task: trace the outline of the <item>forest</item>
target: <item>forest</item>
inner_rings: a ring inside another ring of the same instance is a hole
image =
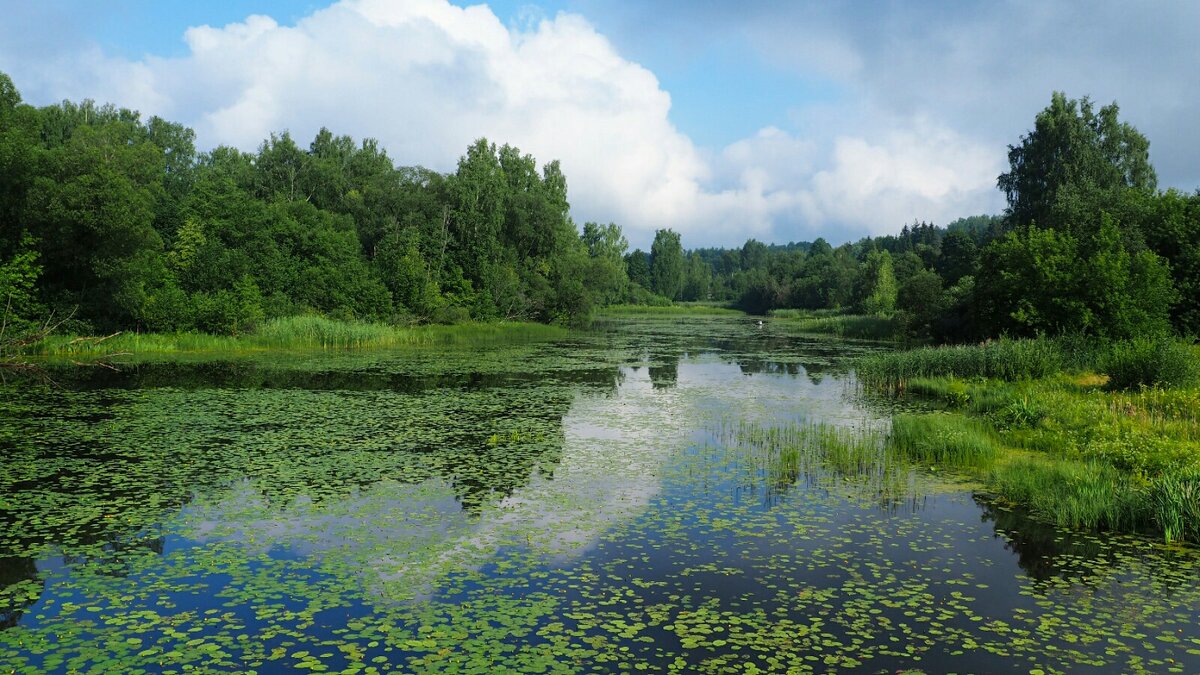
[[[1176,333],[1187,336],[1200,335],[1200,192],[1159,191],[1148,151],[1149,141],[1128,123],[1120,121],[1116,103],[1096,109],[1090,99],[1072,100],[1057,92],[1030,129],[1008,153],[1010,170],[997,178],[1009,205],[1004,215],[966,217],[940,227],[923,221],[904,226],[897,235],[870,237],[835,247],[823,240],[772,246],[751,239],[738,249],[698,249],[668,265],[653,265],[658,249],[670,246],[670,237],[659,236],[650,255],[635,250],[626,259],[631,280],[669,297],[686,300],[719,298],[755,314],[779,309],[834,310],[893,317],[908,336],[955,343],[999,336],[1075,334],[1113,339]]]
[[[374,140],[356,141],[324,130],[304,149],[287,132],[269,137],[253,154],[222,146],[199,154],[192,129],[155,117],[143,121],[137,112],[87,101],[36,108],[24,104],[9,77],[0,75],[0,284],[9,329],[50,316],[71,317],[63,328],[78,333],[124,330],[242,334],[267,318],[314,313],[337,319],[368,319],[397,323],[503,319],[568,323],[614,297],[624,270],[620,229],[587,223],[581,236],[568,216],[567,183],[556,161],[539,168],[533,157],[481,139],[469,147],[452,175],[396,165]]]
[[[973,216],[940,226],[917,220],[894,234],[833,246],[824,239],[781,245],[749,240],[740,249],[686,248],[670,226],[657,231],[650,251],[630,250],[619,224],[584,223],[581,231],[570,217],[566,179],[556,161],[542,165],[519,149],[481,139],[469,146],[452,174],[398,165],[372,138],[357,142],[323,128],[305,149],[287,132],[271,135],[252,153],[225,146],[198,153],[193,131],[177,123],[90,101],[41,107],[26,106],[11,79],[0,73],[0,293],[9,334],[57,317],[65,331],[82,334],[116,331],[247,333],[266,320],[301,314],[398,324],[510,320],[579,324],[597,307],[619,303],[657,305],[680,301],[725,303],[757,315],[780,309],[823,310],[889,317],[907,338],[957,343],[1002,335],[1077,334],[1116,339],[1147,335],[1200,333],[1200,195],[1158,190],[1147,139],[1119,116],[1119,109],[1057,94],[1008,154],[1010,170],[997,178],[1009,204],[1005,214]]]

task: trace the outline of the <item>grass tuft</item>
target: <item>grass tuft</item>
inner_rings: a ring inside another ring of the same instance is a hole
[[[999,455],[995,436],[985,424],[961,414],[904,414],[893,417],[890,444],[908,458],[923,464],[934,464],[958,467],[987,465]]]

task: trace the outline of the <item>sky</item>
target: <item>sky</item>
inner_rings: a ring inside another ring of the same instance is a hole
[[[647,248],[657,228],[682,232],[685,247],[739,245],[749,238],[780,243],[824,238],[834,244],[891,232],[917,220],[943,225],[959,217],[1002,211],[1005,204],[995,180],[1007,167],[1007,146],[1018,144],[1054,91],[1120,105],[1121,116],[1148,137],[1161,188],[1200,188],[1200,136],[1194,129],[1200,108],[1200,3],[1013,0],[934,2],[768,2],[564,0],[497,0],[489,4],[444,0],[209,0],[201,3],[152,0],[0,0],[0,70],[11,76],[28,104],[93,98],[193,127],[201,150],[225,144],[252,151],[270,134],[288,131],[305,146],[320,129],[379,140],[395,162],[449,172],[476,137],[513,145],[541,161],[561,161],[576,222],[617,222],[634,246]]]

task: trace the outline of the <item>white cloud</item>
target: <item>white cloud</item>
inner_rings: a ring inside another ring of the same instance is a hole
[[[736,244],[751,236],[769,240],[826,237],[837,241],[868,232],[890,232],[913,218],[943,220],[995,206],[996,152],[922,119],[899,119],[889,128],[802,138],[771,126],[712,155],[698,149],[670,120],[671,99],[652,72],[626,58],[583,17],[566,13],[520,27],[506,27],[486,6],[456,7],[443,0],[345,0],[287,26],[261,15],[222,27],[194,26],[183,36],[189,51],[184,57],[130,61],[108,56],[94,48],[31,65],[0,49],[0,66],[47,101],[60,98],[109,100],[194,126],[202,147],[227,144],[251,150],[271,133],[286,129],[302,144],[324,125],[336,132],[378,138],[398,162],[448,170],[477,136],[510,143],[544,161],[560,158],[569,183],[574,218],[621,223],[634,245],[647,245],[655,228],[671,227],[685,234],[685,245]],[[844,40],[810,41],[806,51],[826,72],[859,73],[864,63]]]

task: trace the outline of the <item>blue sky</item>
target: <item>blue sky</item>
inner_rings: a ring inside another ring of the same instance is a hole
[[[559,0],[544,2],[507,0],[465,10],[469,3],[437,0],[254,1],[215,0],[199,3],[134,0],[0,1],[0,65],[32,104],[87,98],[116,103],[192,125],[202,149],[225,143],[251,150],[270,133],[287,129],[303,142],[322,126],[354,136],[378,138],[398,162],[449,171],[467,144],[480,135],[564,164],[576,220],[618,221],[635,245],[645,245],[659,226],[683,232],[686,246],[739,244],[750,236],[769,241],[825,239],[839,242],[896,230],[915,219],[938,222],[1004,208],[994,179],[1005,167],[1006,144],[1017,142],[1054,90],[1122,105],[1122,116],[1148,135],[1161,186],[1192,190],[1200,186],[1200,141],[1192,128],[1200,100],[1200,48],[1192,35],[1200,24],[1200,4],[1175,2],[1070,4],[1027,1],[882,3]]]

